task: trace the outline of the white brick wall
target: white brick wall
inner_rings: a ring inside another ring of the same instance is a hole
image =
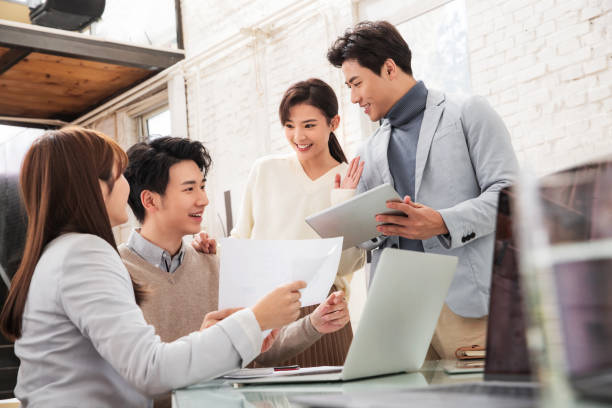
[[[612,152],[612,129],[610,125],[612,114],[611,76],[612,40],[612,2],[601,0],[538,0],[504,1],[466,0],[468,19],[468,36],[473,92],[487,97],[504,119],[511,132],[515,149],[522,165],[527,165],[539,174],[545,174],[596,157]]]

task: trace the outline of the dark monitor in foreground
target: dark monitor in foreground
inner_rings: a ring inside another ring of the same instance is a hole
[[[571,259],[555,263],[553,270],[568,373],[575,390],[585,396],[612,400],[612,163],[612,159],[578,167],[542,179],[541,193],[544,198],[544,222],[548,229],[551,245],[561,247],[564,254],[574,252],[583,259]]]
[[[571,382],[577,391],[585,396],[612,399],[612,240],[612,158],[558,172],[542,179],[540,192],[543,209],[543,220],[552,247],[574,249],[583,259],[555,263],[553,269],[567,370]],[[526,338],[526,318],[519,272],[519,252],[514,234],[516,218],[513,213],[515,195],[511,187],[500,191],[493,261],[485,375],[486,379],[529,379],[533,371],[529,359]],[[603,249],[604,255],[588,255],[596,245]]]

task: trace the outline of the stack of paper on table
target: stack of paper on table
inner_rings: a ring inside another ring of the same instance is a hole
[[[240,369],[229,373],[221,377],[224,379],[248,379],[268,377],[282,377],[300,375],[317,374],[336,373],[342,371],[342,366],[320,366],[316,367],[308,367],[291,370],[276,371],[273,367],[268,368]]]

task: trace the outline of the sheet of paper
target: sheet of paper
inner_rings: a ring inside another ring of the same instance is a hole
[[[307,287],[302,292],[301,302],[303,307],[321,303],[326,299],[338,269],[342,248],[342,236],[337,238],[305,240],[253,240],[228,238],[220,240],[219,309],[234,307],[249,307],[278,286],[298,280],[306,281]]]

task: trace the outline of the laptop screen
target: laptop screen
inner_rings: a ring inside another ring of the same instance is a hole
[[[513,196],[512,187],[501,190],[499,197],[494,247],[487,340],[487,350],[485,368],[485,380],[530,380],[531,371],[526,339],[526,321],[522,303],[522,294],[519,276],[518,249],[514,238],[513,227],[512,202]]]

